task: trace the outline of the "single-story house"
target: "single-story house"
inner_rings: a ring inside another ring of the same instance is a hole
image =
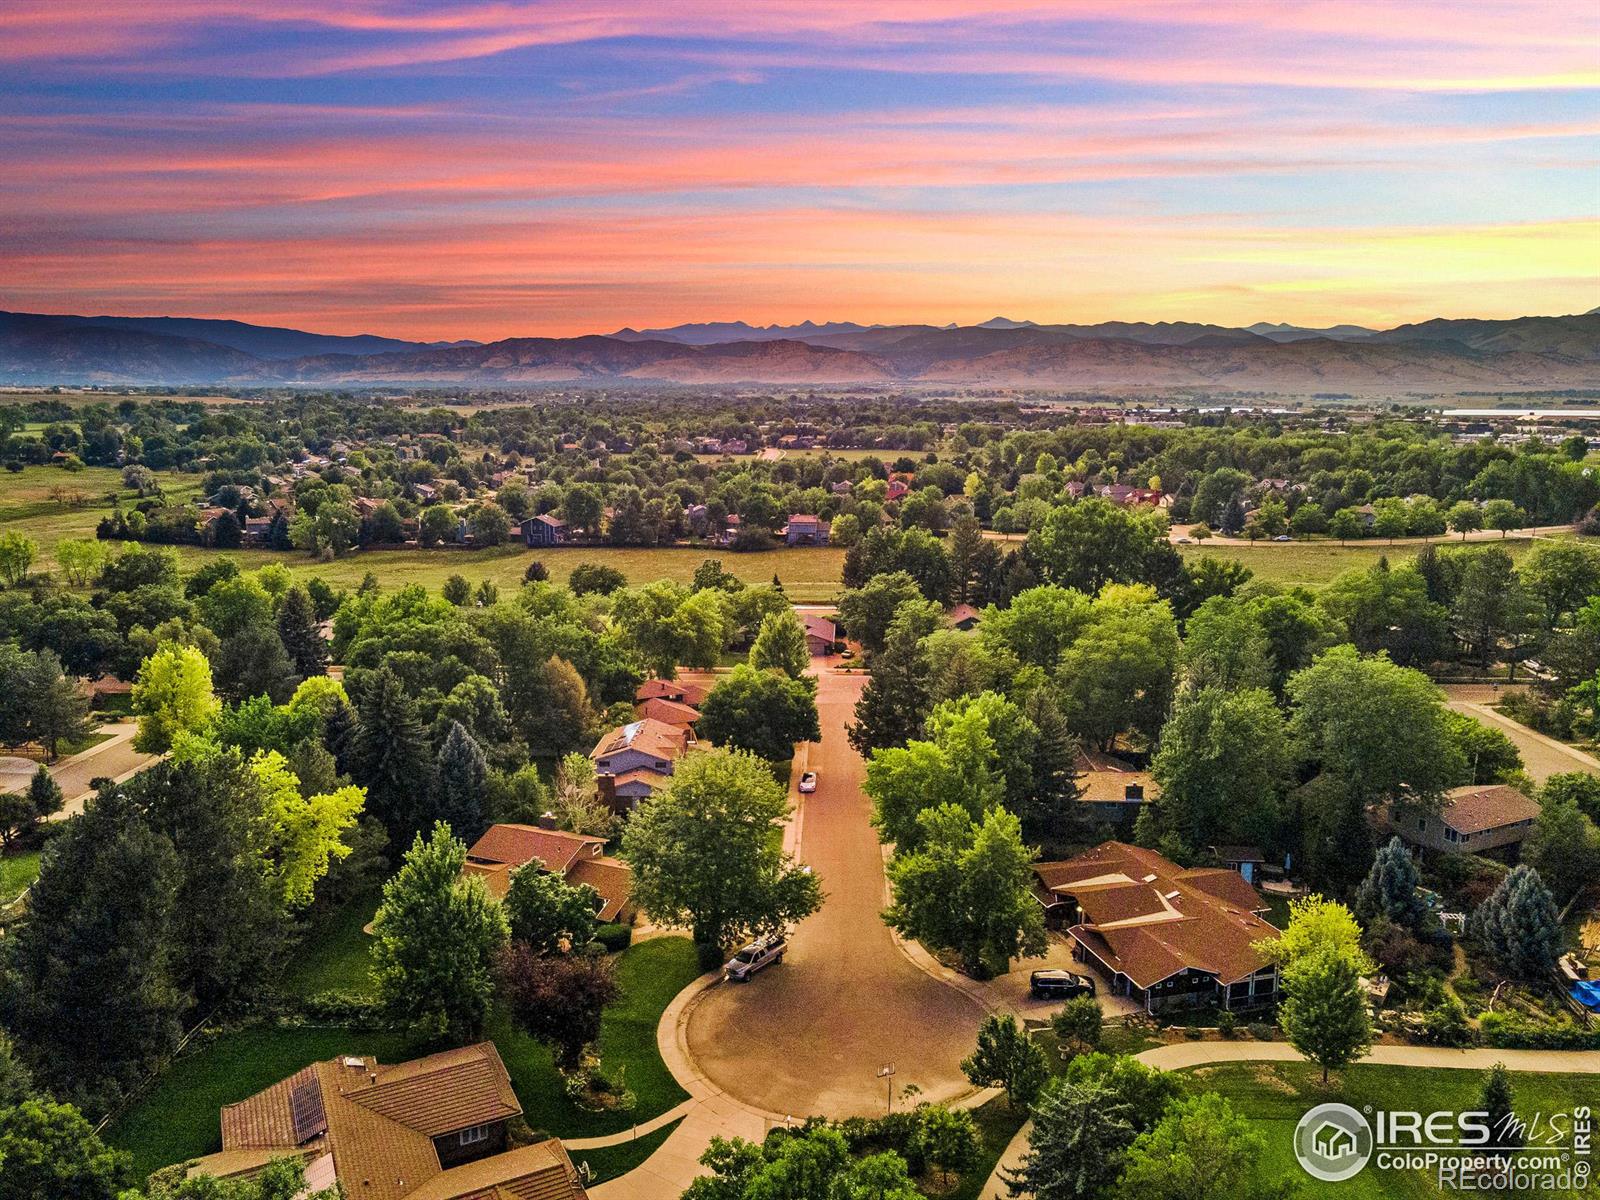
[[[521,534],[528,547],[546,547],[563,545],[567,539],[567,524],[564,520],[546,512],[524,520],[520,525]]]
[[[708,693],[708,689],[700,685],[677,680],[649,679],[641,683],[635,694],[635,702],[639,703],[658,698],[667,700],[697,708],[702,706]]]
[[[597,917],[600,921],[631,923],[634,913],[631,901],[631,871],[624,862],[604,855],[605,839],[556,829],[552,827],[505,823],[493,825],[469,848],[462,875],[481,878],[490,894],[502,900],[509,890],[511,873],[531,863],[562,877],[571,885],[586,884],[595,889],[600,899]]]
[[[244,1100],[221,1108],[222,1151],[197,1159],[188,1173],[224,1179],[251,1179],[276,1158],[298,1159],[305,1164],[308,1187],[318,1190],[340,1185],[344,1195],[369,1200],[484,1200],[491,1197],[536,1197],[540,1200],[586,1200],[586,1187],[561,1143],[552,1138],[509,1150],[509,1123],[523,1113],[496,1046],[485,1042],[387,1066],[373,1058],[351,1055],[313,1064]]]
[[[1527,836],[1540,811],[1540,805],[1510,785],[1469,785],[1447,791],[1443,807],[1438,813],[1393,809],[1388,815],[1389,824],[1403,839],[1436,851],[1475,853],[1520,844]]]
[[[961,631],[969,631],[977,627],[982,618],[981,611],[969,604],[962,603],[955,606],[946,614],[945,621],[947,626]]]
[[[812,656],[832,654],[837,640],[837,627],[830,618],[810,614],[801,614],[808,648]]]
[[[808,514],[791,514],[784,531],[785,543],[790,546],[827,546],[830,530],[829,525],[817,516]]]
[[[1159,797],[1159,789],[1148,772],[1112,755],[1080,748],[1077,756],[1075,781],[1079,789],[1078,803],[1084,806],[1083,811],[1093,819],[1105,822],[1117,828],[1130,830],[1144,806]]]
[[[1065,929],[1073,944],[1073,958],[1096,969],[1108,981],[1112,994],[1132,997],[1151,1013],[1214,1003],[1231,1010],[1268,1005],[1278,1000],[1278,971],[1256,948],[1256,942],[1278,938],[1280,932],[1260,917],[1268,907],[1253,887],[1236,872],[1225,868],[1181,868],[1153,851],[1110,840],[1070,860],[1034,864],[1035,894],[1052,926]]]

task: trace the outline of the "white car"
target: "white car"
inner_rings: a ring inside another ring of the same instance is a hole
[[[786,946],[786,938],[780,934],[771,934],[753,941],[742,948],[724,966],[724,978],[734,982],[746,982],[758,971],[774,963],[781,963]]]
[[[802,774],[798,786],[798,791],[802,794],[810,794],[815,792],[817,787],[817,774],[812,771],[807,771]]]

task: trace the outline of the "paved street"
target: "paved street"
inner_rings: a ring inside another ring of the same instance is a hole
[[[157,757],[137,751],[132,747],[132,740],[137,731],[137,722],[130,720],[105,724],[99,727],[99,732],[111,735],[109,739],[80,754],[64,760],[52,766],[51,773],[63,793],[65,804],[59,817],[64,818],[81,812],[85,801],[93,792],[91,780],[102,777],[120,779],[143,768]]]
[[[1505,734],[1518,748],[1529,776],[1540,784],[1552,774],[1583,771],[1600,775],[1600,759],[1532,729],[1493,709],[1491,705],[1498,700],[1499,695],[1490,684],[1444,684],[1449,707]]]
[[[699,1071],[729,1095],[760,1108],[801,1116],[817,1112],[836,1116],[882,1113],[887,1089],[876,1073],[881,1064],[895,1063],[897,1086],[916,1084],[925,1099],[948,1099],[971,1089],[958,1064],[971,1050],[984,1009],[967,995],[929,976],[907,959],[878,915],[886,903],[881,848],[869,821],[870,804],[860,789],[865,767],[844,736],[866,677],[822,672],[818,700],[823,741],[809,748],[809,766],[820,775],[817,793],[801,799],[800,856],[817,871],[827,896],[823,909],[798,927],[784,962],[743,985],[721,984],[711,989],[690,1009],[687,1042]]]

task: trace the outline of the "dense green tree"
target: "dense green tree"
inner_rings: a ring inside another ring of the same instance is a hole
[[[262,796],[259,848],[280,901],[288,909],[304,908],[314,898],[316,885],[336,862],[352,852],[344,837],[354,829],[366,801],[363,789],[348,784],[341,787],[333,769],[332,756],[316,742],[303,742],[299,761],[322,759],[320,781],[299,775],[278,751],[257,752],[248,765]]]
[[[301,681],[276,631],[269,624],[248,627],[224,639],[217,660],[218,688],[225,699],[235,703],[260,695],[266,695],[276,704],[285,704]]]
[[[838,608],[841,622],[850,635],[874,656],[885,648],[890,627],[902,605],[922,599],[921,591],[912,576],[903,570],[873,576],[860,587],[848,590],[841,596]]]
[[[770,613],[763,618],[749,655],[749,665],[761,670],[778,669],[795,679],[801,678],[809,670],[811,659],[804,628],[793,612]]]
[[[1100,1044],[1102,1032],[1102,1013],[1097,1000],[1092,996],[1080,995],[1068,1001],[1051,1019],[1052,1028],[1061,1046],[1079,1052],[1097,1049]]]
[[[419,518],[419,543],[425,547],[455,540],[458,521],[451,509],[440,503],[423,508]]]
[[[982,1157],[978,1127],[970,1110],[953,1109],[943,1105],[923,1103],[913,1111],[914,1128],[911,1139],[911,1151],[938,1173],[940,1186],[950,1187],[954,1175],[968,1170],[977,1165]]]
[[[327,646],[319,627],[319,623],[311,596],[303,585],[295,584],[284,596],[277,613],[277,629],[294,671],[303,678],[325,675],[328,659]]]
[[[1458,638],[1479,663],[1486,666],[1496,657],[1503,642],[1508,638],[1516,638],[1528,629],[1536,619],[1536,603],[1524,589],[1509,553],[1497,546],[1473,553],[1468,560],[1452,608],[1452,622]]]
[[[936,809],[925,809],[917,819],[921,828],[916,849],[896,853],[887,868],[894,898],[883,918],[904,936],[915,938],[932,951],[951,950],[970,975],[990,975],[1006,971],[1012,958],[1042,954],[1046,946],[1042,911],[1031,895],[1031,852],[1022,842],[1019,818],[1003,809],[993,807],[978,820],[959,805],[945,804]]]
[[[1197,688],[1214,686],[1229,690],[1266,687],[1271,679],[1271,644],[1254,608],[1233,598],[1213,597],[1203,602],[1187,621],[1182,651],[1183,670],[1189,686]]]
[[[1555,804],[1569,803],[1576,806],[1596,824],[1600,826],[1600,777],[1586,772],[1571,772],[1552,775],[1546,779],[1539,793],[1540,802],[1544,806]]]
[[[369,811],[384,823],[393,844],[400,845],[422,828],[432,787],[433,764],[423,728],[400,678],[385,666],[372,674],[365,687],[349,752],[349,768],[356,781],[367,788]]]
[[[1355,898],[1354,911],[1363,920],[1369,922],[1381,918],[1409,930],[1418,931],[1429,913],[1420,891],[1420,876],[1415,863],[1401,838],[1395,836],[1378,852],[1371,869]]]
[[[961,1063],[961,1070],[975,1086],[983,1088],[997,1087],[1005,1089],[1009,1106],[1015,1111],[1026,1110],[1037,1099],[1050,1075],[1049,1064],[1042,1049],[1011,1014],[988,1016],[979,1028],[975,1052]]]
[[[1075,640],[1092,619],[1091,598],[1080,591],[1049,585],[1026,589],[1015,596],[1006,608],[988,610],[980,627],[980,638],[987,644],[1003,647],[1011,652],[1021,664],[1037,666],[1047,671],[1053,670],[1059,661],[1062,651]]]
[[[1012,1195],[1032,1197],[1036,1200],[1094,1200],[1107,1194],[1119,1176],[1126,1152],[1137,1138],[1129,1105],[1103,1084],[1060,1081],[1047,1088],[1034,1110],[1027,1151],[1016,1171],[1007,1178]]]
[[[817,682],[811,677],[792,678],[778,670],[762,670],[748,664],[739,664],[707,693],[696,728],[697,736],[729,749],[746,750],[774,763],[791,759],[797,742],[820,740],[821,735],[815,698]]]
[[[1486,1114],[1486,1122],[1490,1130],[1489,1143],[1498,1148],[1522,1147],[1526,1137],[1526,1125],[1517,1117],[1514,1107],[1514,1093],[1509,1073],[1504,1064],[1496,1062],[1486,1073],[1476,1109]]]
[[[1158,1196],[1166,1200],[1211,1200],[1218,1196],[1251,1198],[1275,1195],[1279,1190],[1256,1185],[1255,1176],[1267,1144],[1249,1120],[1237,1114],[1221,1094],[1211,1091],[1176,1101],[1155,1127],[1140,1135],[1129,1149],[1115,1195],[1124,1200],[1144,1200]]]
[[[586,946],[592,941],[600,899],[595,889],[586,884],[568,884],[565,879],[535,864],[530,864],[512,872],[504,903],[512,940],[539,954],[563,953]]]
[[[27,578],[30,569],[38,554],[38,544],[19,531],[11,530],[0,534],[0,584],[15,587]]]
[[[217,715],[220,705],[213,692],[211,667],[204,654],[192,646],[164,644],[141,665],[132,691],[132,709],[139,718],[139,731],[134,740],[135,748],[147,753],[162,753],[170,749],[177,735],[202,729]]]
[[[618,591],[613,602],[612,619],[634,646],[648,667],[661,678],[674,679],[678,665],[710,667],[718,660],[729,629],[722,594],[716,589],[695,593],[679,584],[659,581],[640,588]]]
[[[916,604],[908,604],[903,619],[891,625],[883,650],[872,658],[868,680],[854,709],[855,722],[847,729],[848,738],[858,753],[866,754],[877,748],[904,745],[920,732],[932,702],[928,687],[929,662],[923,640],[925,629],[918,624]]]
[[[461,877],[467,847],[440,821],[426,842],[418,832],[397,874],[384,885],[383,900],[374,922],[374,974],[381,1003],[391,1016],[426,1038],[466,1040],[481,1031],[494,990],[493,964],[509,933],[502,905],[490,898],[479,879]]]
[[[1179,649],[1178,633],[1169,604],[1156,598],[1148,587],[1110,587],[1094,600],[1092,619],[1079,638],[1062,653],[1056,677],[1061,690],[1063,712],[1075,733],[1098,748],[1110,751],[1119,735],[1131,731],[1153,741],[1170,708]]]
[[[568,585],[575,595],[589,594],[610,595],[626,587],[628,578],[620,571],[607,565],[594,563],[580,563],[571,570]]]
[[[1155,811],[1163,828],[1180,835],[1191,847],[1218,844],[1270,844],[1275,840],[1281,800],[1290,769],[1291,755],[1282,714],[1265,690],[1228,691],[1216,686],[1181,695],[1162,733],[1160,747],[1151,764],[1152,776],[1161,788]]]
[[[457,836],[470,843],[479,837],[488,824],[489,801],[487,783],[487,762],[480,746],[459,722],[452,722],[439,751],[433,776],[435,796],[433,815],[435,819],[449,825]]]
[[[1445,723],[1454,761],[1459,765],[1459,772],[1451,781],[1455,786],[1514,782],[1523,770],[1522,757],[1514,742],[1499,729],[1488,725],[1467,714],[1451,710],[1445,713]]]
[[[1108,584],[1157,583],[1182,565],[1168,539],[1165,514],[1153,509],[1128,509],[1094,497],[1053,509],[1041,528],[1029,534],[1028,551],[1040,565],[1047,581],[1094,595]]]
[[[466,606],[471,600],[471,584],[462,574],[454,573],[447,578],[441,589],[441,594],[446,601],[458,608]]]
[[[681,759],[667,787],[636,810],[623,833],[623,855],[633,869],[632,897],[654,923],[691,927],[695,941],[708,957],[744,935],[779,929],[814,912],[823,898],[818,878],[785,854],[775,833],[790,810],[786,794],[761,759],[743,752],[708,751]]]
[[[1324,1084],[1331,1069],[1341,1069],[1365,1055],[1372,1043],[1372,1031],[1364,992],[1357,973],[1348,956],[1329,950],[1323,950],[1291,962],[1281,972],[1285,998],[1278,1017],[1289,1043],[1304,1056],[1322,1066]]]
[[[52,759],[57,757],[61,743],[77,741],[88,731],[87,702],[78,689],[76,681],[65,675],[61,661],[51,649],[42,649],[34,653],[20,656],[20,670],[7,673],[5,697],[22,719],[27,737],[41,744]]]
[[[1474,911],[1469,928],[1500,968],[1513,977],[1531,982],[1545,977],[1553,969],[1561,950],[1563,936],[1554,899],[1535,868],[1525,864],[1515,867],[1501,882],[1487,900]]]
[[[0,1110],[0,1200],[119,1200],[133,1184],[135,1178],[129,1154],[105,1146],[76,1107],[36,1097]]]

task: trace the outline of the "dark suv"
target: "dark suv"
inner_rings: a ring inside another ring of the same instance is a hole
[[[1032,970],[1030,977],[1030,994],[1037,999],[1055,998],[1068,999],[1082,995],[1095,996],[1096,986],[1093,979],[1069,971],[1057,969]]]

